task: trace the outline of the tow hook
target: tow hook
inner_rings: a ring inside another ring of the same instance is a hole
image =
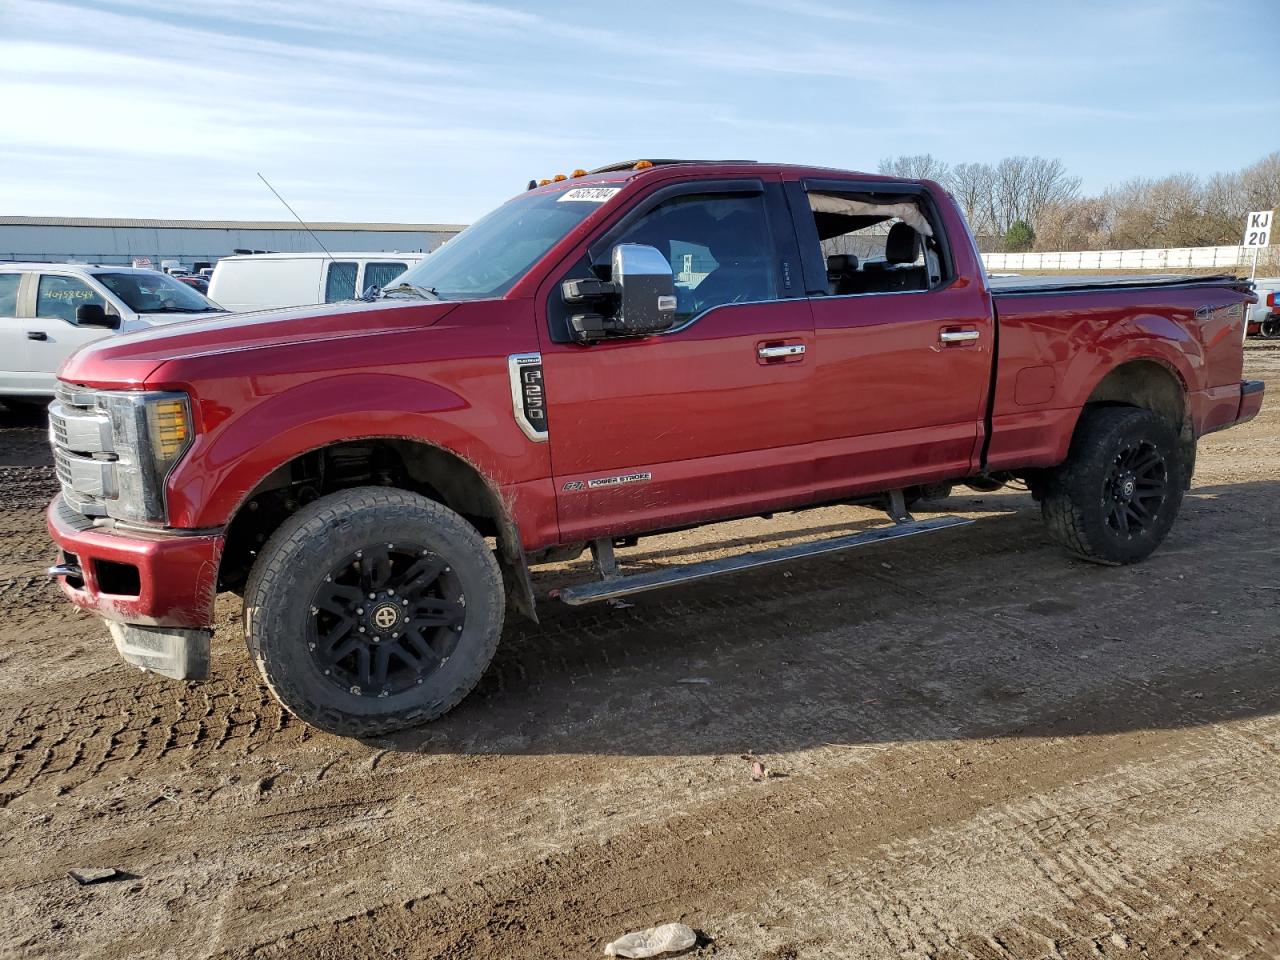
[[[82,569],[76,564],[65,563],[63,564],[57,564],[48,568],[47,575],[52,579],[56,579],[64,577],[69,577],[83,579]]]

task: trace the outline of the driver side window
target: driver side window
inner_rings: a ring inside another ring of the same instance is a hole
[[[777,258],[768,224],[763,195],[705,194],[680,196],[664,202],[631,225],[614,243],[642,243],[658,249],[672,267],[677,298],[676,322],[677,326],[712,308],[724,304],[768,301],[778,299]]]
[[[105,300],[84,282],[78,278],[58,275],[42,274],[39,279],[37,293],[36,316],[40,318],[57,318],[72,324],[76,323],[75,311],[78,306],[86,304],[96,304],[106,307]]]

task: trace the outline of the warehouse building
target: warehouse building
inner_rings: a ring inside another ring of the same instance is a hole
[[[218,258],[236,253],[318,251],[317,240],[295,221],[206,221],[0,216],[0,261],[82,262],[125,265],[144,257],[157,267],[169,261],[189,271],[213,264]],[[462,229],[461,225],[321,222],[308,225],[325,249],[349,252],[404,252],[433,250]]]

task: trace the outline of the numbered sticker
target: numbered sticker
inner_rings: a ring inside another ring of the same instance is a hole
[[[557,198],[557,202],[583,202],[602,203],[608,200],[618,193],[621,188],[615,187],[581,187],[569,190]]]
[[[1247,248],[1253,248],[1266,247],[1270,245],[1270,228],[1272,217],[1272,211],[1254,211],[1247,215],[1244,237],[1242,245]]]

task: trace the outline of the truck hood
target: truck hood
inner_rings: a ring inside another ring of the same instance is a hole
[[[223,314],[177,323],[164,323],[91,343],[67,358],[57,375],[61,380],[92,387],[137,387],[145,384],[148,377],[164,363],[195,357],[269,348],[298,342],[332,340],[429,327],[457,307],[459,303],[431,302],[412,300],[387,300],[371,302],[350,302],[235,314]]]

